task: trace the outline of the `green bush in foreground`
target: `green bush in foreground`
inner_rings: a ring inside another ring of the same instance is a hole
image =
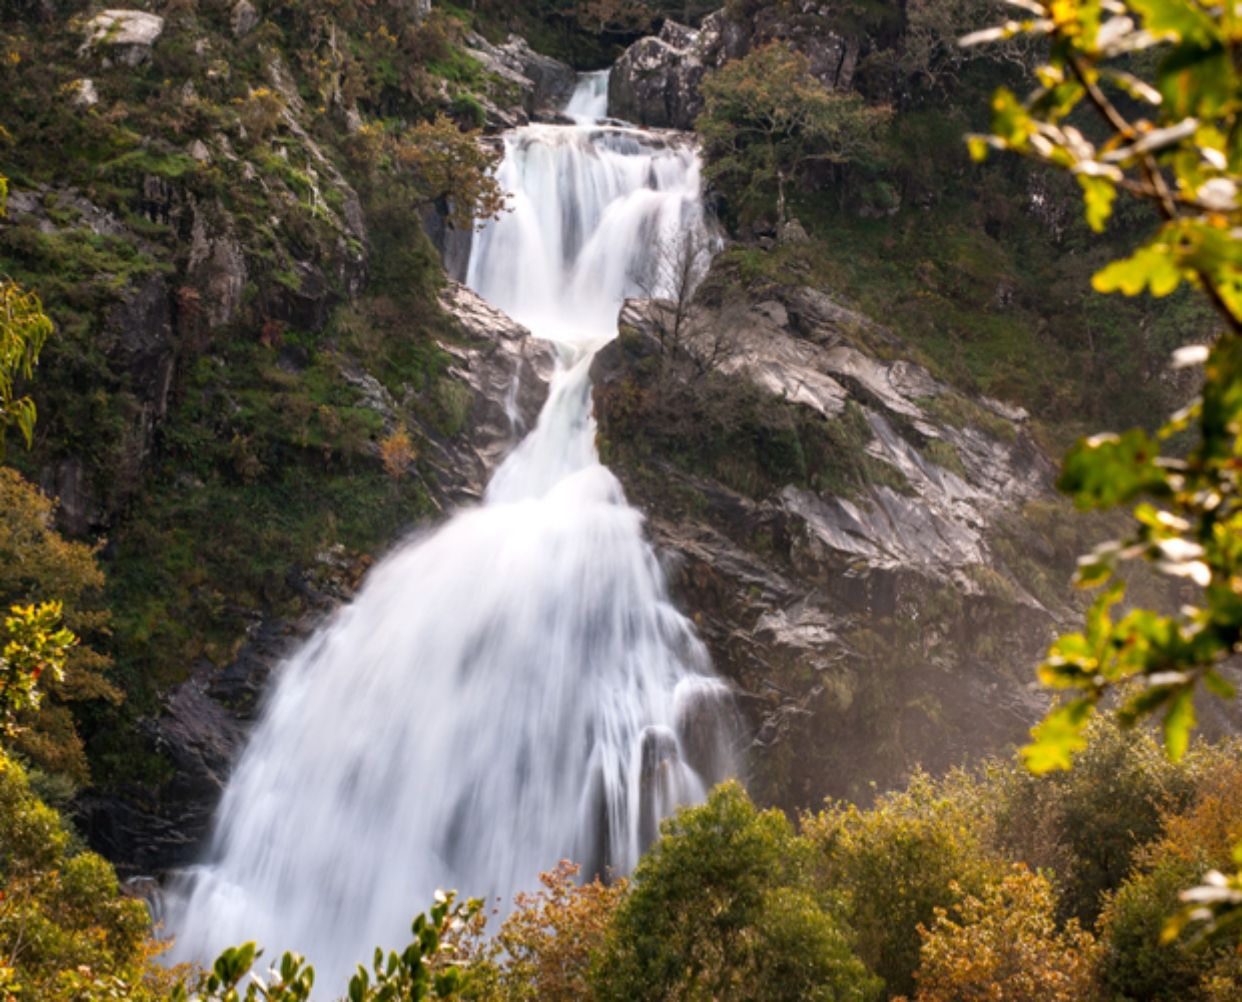
[[[827,1002],[862,1002],[879,996],[879,982],[854,954],[839,901],[816,888],[811,878],[812,844],[796,834],[779,810],[758,812],[737,783],[719,786],[703,807],[682,811],[664,824],[661,838],[638,865],[628,897],[620,904],[595,972],[596,995],[605,1002],[639,999],[790,1000],[823,1000]]]

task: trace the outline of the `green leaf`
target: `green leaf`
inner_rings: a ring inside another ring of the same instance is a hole
[[[1235,687],[1214,670],[1209,670],[1203,677],[1205,687],[1212,693],[1225,700],[1231,700],[1236,697],[1237,691]]]
[[[1081,173],[1077,175],[1080,186],[1083,188],[1087,223],[1094,232],[1102,232],[1112,212],[1112,207],[1117,195],[1115,184],[1106,178]]]
[[[1145,493],[1160,495],[1169,493],[1167,473],[1155,463],[1159,456],[1159,448],[1143,430],[1133,429],[1121,435],[1102,435],[1082,440],[1073,447],[1065,458],[1057,487],[1072,497],[1076,506],[1082,509],[1105,508],[1128,502]]]
[[[1094,709],[1094,700],[1089,697],[1083,697],[1063,704],[1051,711],[1039,725],[1032,729],[1033,742],[1022,749],[1021,753],[1029,771],[1037,775],[1056,770],[1066,770],[1071,768],[1073,755],[1085,748],[1087,744],[1084,731]]]
[[[1138,250],[1128,258],[1112,262],[1093,276],[1092,284],[1096,291],[1104,293],[1119,291],[1128,296],[1134,296],[1147,289],[1155,296],[1159,297],[1167,295],[1176,289],[1182,278],[1174,253],[1168,245],[1158,241],[1154,241]]]
[[[1018,150],[1024,149],[1035,130],[1035,125],[1030,115],[1019,99],[1005,87],[995,90],[992,100],[992,128],[997,137],[1008,146]]]
[[[1129,5],[1142,15],[1145,29],[1157,37],[1177,42],[1188,42],[1205,48],[1222,42],[1216,23],[1204,10],[1191,0],[1129,0]]]
[[[1192,732],[1196,724],[1196,718],[1193,699],[1194,691],[1192,686],[1188,685],[1178,691],[1164,717],[1163,725],[1166,751],[1170,759],[1175,762],[1180,761],[1186,752]]]

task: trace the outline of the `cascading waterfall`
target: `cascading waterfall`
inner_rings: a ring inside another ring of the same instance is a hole
[[[655,555],[642,536],[641,518],[596,454],[588,370],[595,351],[615,334],[615,318],[623,297],[651,287],[651,248],[691,231],[706,235],[695,152],[676,138],[593,121],[604,114],[607,79],[586,75],[569,107],[578,125],[533,125],[508,134],[499,178],[514,208],[477,234],[468,281],[479,293],[558,346],[561,362],[537,425],[495,473],[482,505],[459,513],[440,529],[403,544],[371,573],[357,597],[285,664],[221,803],[208,861],[185,874],[169,896],[175,959],[209,959],[225,946],[248,939],[303,952],[319,967],[321,984],[336,985],[376,945],[401,946],[410,920],[441,886],[506,902],[564,857],[580,861],[589,873],[628,872],[665,815],[732,771],[730,702],[689,622],[671,605]]]

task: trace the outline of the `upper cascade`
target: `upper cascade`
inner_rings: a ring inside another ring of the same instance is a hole
[[[695,271],[706,271],[714,240],[702,203],[700,163],[696,148],[683,134],[649,131],[595,118],[606,110],[607,74],[585,74],[567,108],[577,122],[574,126],[535,124],[508,132],[497,181],[510,196],[510,211],[486,223],[475,240],[466,283],[541,337],[565,344],[595,348],[615,335],[618,310],[627,297],[671,295],[660,262],[675,250],[689,245],[697,256]]]
[[[662,245],[694,233],[706,264],[708,241],[695,150],[671,138],[594,120],[606,81],[588,74],[571,100],[578,124],[528,126],[507,135],[500,176],[514,209],[484,227],[475,244],[468,279],[480,294],[559,347],[561,363],[537,426],[496,471],[483,505],[461,511],[437,531],[408,540],[374,569],[356,598],[285,663],[222,800],[207,860],[183,875],[167,903],[174,959],[210,960],[221,948],[249,939],[307,955],[325,984],[339,984],[377,945],[394,949],[404,944],[409,922],[440,886],[507,904],[565,857],[582,863],[587,874],[628,873],[666,815],[735,771],[733,705],[692,626],[671,604],[659,563],[616,479],[598,460],[588,372],[594,350],[615,335],[617,310],[627,296],[661,292],[654,256]]]

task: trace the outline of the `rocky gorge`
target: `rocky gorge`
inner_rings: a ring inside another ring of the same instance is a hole
[[[512,35],[445,27],[428,3],[394,4],[386,14],[412,31],[390,44],[376,26],[365,42],[408,73],[363,82],[343,25],[241,0],[190,16],[119,10],[71,25],[35,10],[30,24],[49,28],[48,53],[66,135],[128,121],[104,172],[66,177],[31,158],[0,222],[0,253],[10,271],[37,284],[65,333],[40,376],[50,385],[42,440],[22,463],[59,504],[65,532],[100,541],[120,605],[118,659],[132,683],[123,724],[102,713],[92,735],[99,782],[76,801],[87,837],[127,874],[154,873],[192,861],[276,665],[356,589],[379,554],[481,496],[489,476],[541,409],[553,369],[552,351],[460,284],[472,234],[452,225],[445,197],[395,202],[368,146],[380,117],[400,119],[423,101],[488,137],[533,121],[558,121],[578,71]],[[877,311],[850,300],[823,274],[738,277],[735,258],[721,254],[670,338],[669,302],[631,299],[619,317],[621,336],[594,361],[600,451],[646,519],[680,609],[693,621],[746,719],[747,782],[756,799],[791,811],[897,784],[919,765],[938,771],[1006,747],[1042,713],[1045,699],[1027,686],[1031,665],[1077,606],[1066,584],[1083,540],[1054,494],[1051,452],[1027,409],[956,380]],[[622,51],[608,79],[608,116],[653,129],[693,129],[705,74],[777,38],[806,56],[815,79],[837,91],[874,79],[883,32],[853,30],[830,5],[797,2],[739,16],[722,9],[690,28],[670,19]],[[800,222],[740,247],[778,257],[807,238]],[[146,561],[206,539],[229,546],[151,570]],[[40,282],[56,257],[80,268],[76,284]],[[240,539],[212,513],[243,498]],[[968,273],[960,295],[1005,304],[994,281],[979,295]],[[307,42],[313,58],[295,59],[281,37]],[[313,511],[297,540],[283,519]],[[82,421],[99,430],[89,442],[65,430]],[[925,267],[927,287],[955,283]],[[145,73],[142,105],[128,75]]]
[[[743,385],[813,422],[849,427],[850,437],[829,461],[856,468],[860,451],[866,467],[849,487],[790,481],[757,498],[656,456],[621,460],[619,470],[669,565],[678,599],[698,625],[720,670],[736,686],[750,730],[752,785],[757,795],[792,809],[898,780],[914,762],[940,769],[1002,746],[1022,734],[1043,705],[1016,685],[1066,609],[1043,569],[1008,568],[996,548],[1037,534],[1024,526],[1025,512],[1051,506],[1051,462],[1030,437],[1022,410],[991,401],[976,406],[903,356],[901,342],[879,324],[839,304],[822,290],[804,287],[696,306],[693,327],[723,335],[732,347],[713,377],[725,387]],[[93,841],[131,872],[156,870],[192,859],[273,668],[294,643],[351,591],[358,571],[341,548],[317,555],[315,567],[299,570],[307,610],[295,620],[258,619],[235,657],[223,665],[203,659],[144,726],[154,752],[171,764],[173,779],[157,787],[86,798],[84,813]],[[441,345],[450,360],[444,374],[467,394],[461,434],[445,438],[427,428],[430,498],[440,512],[479,496],[488,474],[538,410],[551,368],[549,352],[467,290],[451,283],[438,300],[457,328]],[[694,116],[696,71],[743,45],[709,20],[697,34],[668,22],[660,38],[637,42],[612,73],[610,112],[656,126],[685,126]],[[615,427],[617,400],[654,380],[690,378],[673,367],[661,373],[657,304],[633,302],[622,312],[622,338],[597,363],[597,405],[604,436],[644,437],[642,427]],[[574,73],[513,39],[498,48],[477,37],[473,51],[519,96],[508,110],[486,105],[489,124],[505,128],[558,106]],[[217,206],[216,220],[197,209],[187,274],[209,308],[207,329],[230,322],[247,275],[246,257]],[[324,322],[334,292],[314,275],[334,266],[347,296],[351,274],[320,258],[310,260],[293,301],[270,303],[269,315],[312,329]],[[340,372],[363,406],[389,429],[398,403],[373,374],[347,361]],[[460,274],[467,244],[433,212],[424,216],[450,270]],[[654,84],[638,60],[655,47],[674,76]],[[347,225],[365,237],[366,219],[346,184]],[[675,42],[709,54],[683,61]],[[129,323],[134,335],[151,325]],[[350,266],[364,276],[365,259]]]

